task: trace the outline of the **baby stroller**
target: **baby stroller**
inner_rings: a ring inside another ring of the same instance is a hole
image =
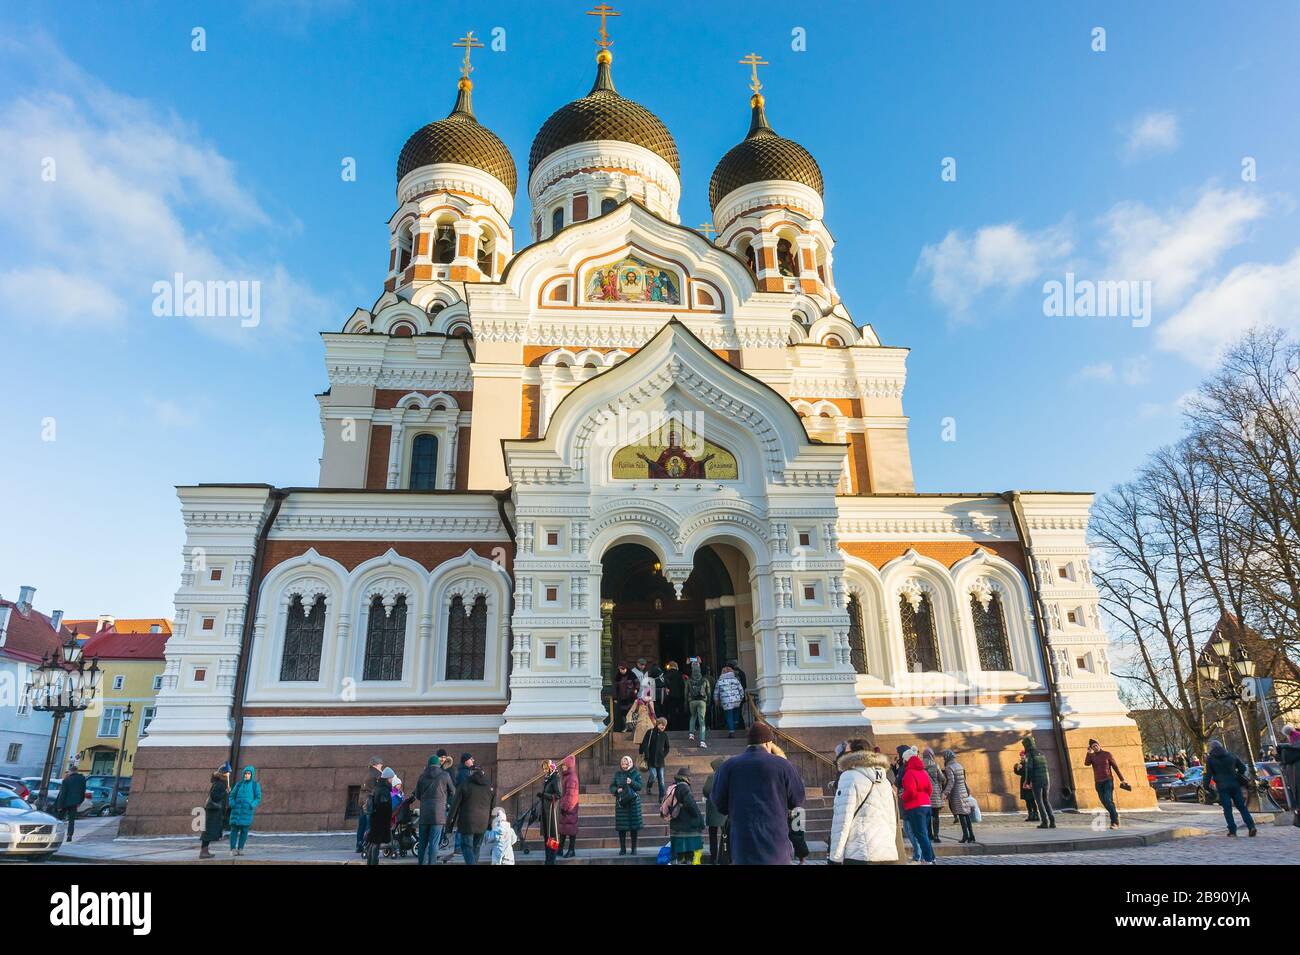
[[[391,830],[392,836],[390,841],[383,849],[385,857],[404,857],[415,850],[418,840],[418,827],[419,809],[415,797],[411,795],[403,799],[394,811]]]
[[[535,797],[530,807],[518,816],[514,823],[520,850],[524,855],[530,853],[527,843],[527,830],[528,826],[537,822],[540,817],[540,795]]]

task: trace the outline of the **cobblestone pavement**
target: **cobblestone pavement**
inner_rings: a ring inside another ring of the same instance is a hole
[[[1300,828],[1288,825],[1260,824],[1257,838],[1249,838],[1243,827],[1236,838],[1228,838],[1221,814],[1213,828],[1209,820],[1198,822],[1199,827],[1209,830],[1208,834],[1177,839],[1152,846],[1103,850],[1007,855],[989,855],[942,858],[941,865],[1256,865],[1261,864],[1300,865]]]

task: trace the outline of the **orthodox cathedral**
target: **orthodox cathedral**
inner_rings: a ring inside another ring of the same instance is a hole
[[[266,793],[258,828],[295,831],[348,829],[362,772],[376,754],[412,783],[435,748],[473,753],[503,794],[533,777],[540,759],[577,751],[605,732],[617,664],[699,660],[712,673],[737,660],[757,712],[802,753],[827,758],[839,739],[868,736],[887,753],[903,742],[957,749],[986,808],[1016,808],[1020,739],[1031,733],[1053,764],[1053,786],[1096,804],[1083,753],[1095,736],[1127,767],[1142,759],[1138,734],[1117,694],[1087,557],[1088,493],[916,493],[903,404],[908,350],[857,324],[839,294],[820,165],[761,91],[756,54],[741,61],[752,69],[748,132],[718,161],[708,184],[712,221],[695,229],[680,223],[680,155],[666,123],[616,87],[604,5],[591,92],[555,110],[533,138],[527,165],[528,236],[511,229],[519,178],[514,156],[473,108],[469,33],[452,112],[412,133],[398,156],[387,273],[380,296],[323,336],[327,387],[318,397],[323,444],[318,488],[202,484],[178,489],[187,542],[157,713],[140,748],[124,834],[187,832],[211,771],[227,761],[256,765]],[[1116,795],[1132,806],[1153,798],[1146,788]]]

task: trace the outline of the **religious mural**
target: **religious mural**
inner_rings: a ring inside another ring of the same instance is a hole
[[[658,303],[672,305],[681,304],[679,280],[673,272],[648,262],[633,254],[629,254],[620,260],[596,266],[588,272],[584,282],[587,302]]]
[[[738,478],[738,468],[735,456],[725,449],[687,430],[679,430],[675,424],[668,428],[666,439],[662,432],[649,435],[642,443],[626,446],[615,453],[612,465],[612,477],[616,479],[638,480],[691,479],[733,480]]]

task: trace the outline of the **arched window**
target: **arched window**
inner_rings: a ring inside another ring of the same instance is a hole
[[[476,597],[468,615],[465,611],[464,601],[461,595],[453,596],[448,613],[446,680],[480,680],[484,679],[487,620],[487,599],[481,594]]]
[[[797,277],[799,273],[798,265],[794,253],[793,247],[789,240],[783,238],[778,241],[777,250],[777,258],[778,270],[783,277]]]
[[[437,227],[435,234],[435,261],[439,264],[451,264],[456,254],[456,236],[454,227],[448,222]]]
[[[375,595],[370,602],[363,666],[363,681],[396,681],[402,678],[405,633],[406,627],[406,600],[404,595],[399,595],[390,613],[386,614],[382,599],[379,595]]]
[[[399,273],[405,270],[410,264],[413,253],[414,238],[412,228],[408,226],[403,226],[399,234],[398,245],[398,256],[397,269]]]
[[[941,670],[932,603],[928,593],[923,593],[915,607],[907,595],[900,595],[900,611],[904,639],[905,659],[909,671],[937,672]]]
[[[434,490],[436,485],[436,473],[438,440],[434,434],[417,434],[412,443],[409,489],[414,490]]]
[[[564,227],[564,210],[562,206],[553,210],[551,224],[552,235],[556,233]]]
[[[869,672],[866,650],[862,607],[858,595],[855,593],[850,595],[848,603],[848,612],[850,620],[848,636],[850,651],[850,659],[856,673],[865,674]]]
[[[601,199],[600,210],[600,214],[603,215],[614,210],[618,206],[618,201],[612,197],[605,197]]]
[[[493,238],[490,232],[484,230],[478,241],[477,256],[477,266],[480,273],[484,276],[489,278],[493,277]]]
[[[280,675],[280,680],[284,682],[308,681],[313,682],[319,679],[323,640],[325,612],[325,599],[318,596],[309,613],[305,610],[301,595],[296,595],[292,598],[287,619]]]
[[[1001,595],[995,592],[990,595],[986,606],[975,593],[971,595],[971,608],[981,669],[985,671],[1011,671],[1013,667],[1007,633]]]

